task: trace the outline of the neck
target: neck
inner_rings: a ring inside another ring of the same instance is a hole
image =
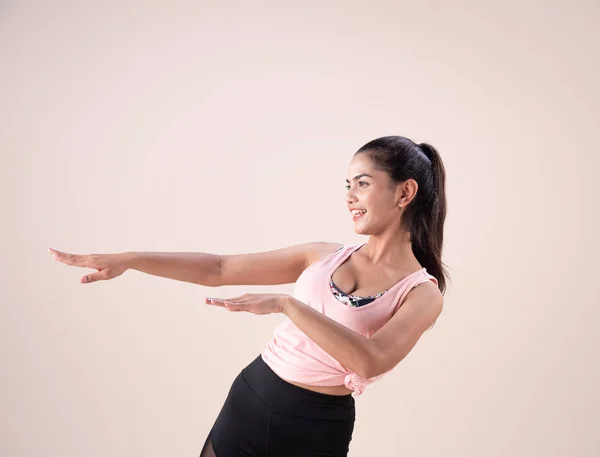
[[[421,267],[412,250],[412,245],[410,239],[410,235],[407,231],[393,236],[385,235],[379,236],[375,235],[371,235],[368,241],[360,250],[371,263],[384,265],[387,264],[396,266],[401,265],[406,265],[409,269]]]

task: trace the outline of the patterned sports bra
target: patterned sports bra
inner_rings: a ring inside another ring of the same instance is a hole
[[[329,284],[331,291],[336,298],[341,302],[351,307],[358,307],[363,306],[369,303],[382,296],[387,290],[383,292],[371,296],[363,297],[355,295],[347,294],[338,288],[330,276]],[[342,245],[336,252],[337,252],[344,248]]]

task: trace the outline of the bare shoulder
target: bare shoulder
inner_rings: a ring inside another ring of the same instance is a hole
[[[406,303],[411,303],[411,306],[417,306],[423,310],[426,310],[430,313],[437,314],[441,313],[443,306],[443,295],[436,284],[432,280],[428,280],[421,283],[412,288],[409,292],[406,299]]]
[[[310,243],[311,249],[307,253],[307,258],[308,262],[306,266],[308,266],[334,253],[343,247],[344,245],[340,243],[334,242],[327,242],[322,241]]]

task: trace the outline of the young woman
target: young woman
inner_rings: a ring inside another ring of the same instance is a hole
[[[440,155],[430,144],[417,144],[402,136],[388,136],[371,141],[357,151],[349,163],[346,202],[356,233],[369,236],[368,242],[350,245],[326,242],[307,243],[267,252],[236,255],[218,255],[207,253],[129,253],[90,255],[76,255],[50,250],[54,258],[69,265],[92,268],[98,271],[81,278],[82,283],[111,279],[131,269],[158,276],[214,287],[225,285],[259,285],[295,283],[293,294],[249,294],[227,299],[208,298],[205,303],[236,312],[243,311],[259,314],[282,313],[287,317],[277,328],[263,351],[238,374],[200,453],[200,457],[288,457],[347,456],[355,422],[355,396],[398,364],[412,349],[425,331],[433,326],[442,310],[447,273],[441,260],[444,222],[446,214],[445,171]]]

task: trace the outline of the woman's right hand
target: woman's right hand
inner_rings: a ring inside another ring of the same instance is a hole
[[[101,280],[107,280],[115,278],[123,274],[129,267],[130,253],[110,254],[102,254],[78,255],[61,252],[53,249],[48,249],[53,258],[68,265],[96,269],[96,273],[86,275],[81,278],[80,283],[90,283]]]

